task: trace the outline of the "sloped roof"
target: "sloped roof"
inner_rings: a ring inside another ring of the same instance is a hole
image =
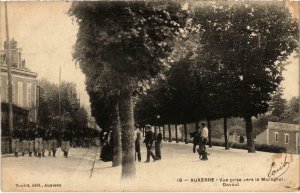
[[[300,132],[300,125],[296,124],[281,123],[279,122],[268,122],[268,129],[271,129],[283,131],[295,131]]]

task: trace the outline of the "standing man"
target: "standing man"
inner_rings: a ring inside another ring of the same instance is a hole
[[[32,152],[34,152],[35,133],[34,128],[32,125],[31,128],[28,129],[28,135],[27,133],[29,145],[29,156],[32,157]]]
[[[58,130],[54,127],[52,127],[49,131],[48,135],[49,141],[48,140],[49,144],[49,156],[51,156],[51,150],[53,154],[53,157],[56,157],[56,152],[58,144],[59,136]]]
[[[155,154],[158,159],[161,160],[161,150],[162,136],[161,132],[159,132],[155,139]]]
[[[202,143],[201,136],[201,129],[198,125],[197,128],[195,132],[190,133],[190,136],[193,137],[193,153],[196,153],[196,149],[198,145],[199,147],[199,149]]]
[[[144,142],[146,146],[147,150],[147,160],[144,162],[150,162],[150,155],[153,159],[153,161],[159,160],[158,159],[154,154],[152,151],[153,147],[154,138],[154,134],[151,129],[151,126],[150,125],[146,125],[146,133]]]
[[[45,157],[45,151],[48,150],[46,151],[50,152],[49,149],[49,144],[48,142],[49,138],[48,133],[49,135],[49,128],[45,129],[46,128],[42,128],[43,131],[42,132],[44,133],[43,140],[43,146],[42,153],[42,157]]]
[[[69,128],[64,128],[62,132],[62,137],[61,135],[62,139],[61,144],[61,148],[64,153],[64,157],[66,158],[68,157],[68,153],[70,146],[70,142],[72,139],[72,134]]]
[[[12,132],[11,134],[12,140],[12,147],[15,157],[18,157],[18,153],[20,149],[20,142],[21,134],[19,128],[15,128]]]
[[[27,127],[22,133],[21,142],[22,140],[21,144],[22,142],[22,155],[23,157],[28,150],[29,153],[29,130],[31,130]]]
[[[140,161],[141,163],[141,157],[140,146],[141,136],[141,132],[138,127],[138,125],[136,125],[135,134],[136,139],[135,140],[135,161],[136,159],[136,154],[138,158],[139,163]]]
[[[43,139],[45,134],[44,131],[41,126],[37,125],[37,126],[35,134],[35,151],[36,151],[38,155],[37,155],[40,159],[42,154],[43,148]]]
[[[207,142],[208,138],[208,129],[205,124],[206,123],[202,123],[201,136],[202,141],[201,148],[199,152],[200,152],[199,155],[202,156],[201,160],[208,160],[207,155],[206,148],[205,146]]]

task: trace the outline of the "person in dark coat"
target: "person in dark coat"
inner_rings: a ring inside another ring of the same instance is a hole
[[[161,150],[162,136],[161,132],[159,132],[155,139],[155,154],[158,159],[161,160]]]
[[[141,136],[141,132],[136,124],[135,137],[135,161],[137,156],[138,157],[138,161],[141,162],[141,155],[140,148]]]
[[[43,130],[41,126],[37,126],[35,133],[35,149],[38,154],[39,155],[37,155],[40,159],[42,154],[43,148],[43,139],[45,136],[45,130]]]
[[[112,136],[112,132],[111,130],[108,132],[104,132],[103,138],[104,142],[102,149],[101,148],[100,160],[107,162],[108,161],[112,161],[113,153],[113,149],[112,145],[113,141],[111,140],[113,140]]]
[[[45,151],[48,150],[46,151],[50,152],[49,149],[49,145],[48,140],[49,142],[49,135],[48,137],[49,133],[49,128],[45,129],[43,126],[42,130],[43,130],[42,132],[44,133],[43,140],[42,156],[43,157],[45,157]]]
[[[196,153],[196,149],[198,145],[200,147],[202,143],[201,136],[201,129],[198,125],[197,127],[197,130],[194,132],[190,133],[190,135],[193,139],[193,153]]]
[[[21,137],[21,132],[20,128],[16,128],[12,131],[11,135],[12,139],[12,147],[15,157],[18,157],[18,153],[20,150],[20,142],[22,135]]]
[[[154,154],[152,151],[153,147],[153,143],[155,139],[154,133],[151,131],[151,127],[150,125],[146,125],[146,133],[144,142],[146,146],[147,150],[147,160],[144,162],[150,162],[150,155],[153,159],[153,161],[159,160],[158,159]]]
[[[20,135],[23,136],[19,139],[21,139],[22,149],[22,156],[24,156],[26,152],[29,152],[29,128],[27,127],[23,129],[25,129],[26,130],[22,130],[22,134]]]
[[[66,158],[68,157],[68,153],[70,148],[70,143],[72,139],[72,133],[69,128],[64,128],[61,135],[62,139],[61,137],[62,141],[61,139],[61,148],[64,153],[64,157]]]
[[[205,124],[205,123],[200,124],[202,125],[201,134],[201,144],[198,150],[199,156],[200,159],[203,160],[208,160],[207,155],[209,154],[206,151],[206,146],[205,148],[206,143],[208,140],[208,129]]]
[[[31,126],[31,128],[29,128],[27,135],[27,136],[29,143],[29,156],[32,157],[32,152],[34,152],[35,146],[35,131],[34,126]]]
[[[59,134],[58,130],[54,127],[53,127],[48,131],[49,145],[49,156],[51,156],[51,150],[53,154],[52,153],[53,157],[56,157],[56,151],[58,146]]]

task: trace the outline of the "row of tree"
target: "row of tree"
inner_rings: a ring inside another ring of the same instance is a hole
[[[84,107],[81,107],[79,97],[76,90],[76,85],[73,83],[63,81],[60,89],[59,86],[52,83],[45,79],[41,79],[39,82],[40,90],[38,93],[37,97],[39,97],[39,123],[43,126],[48,127],[54,124],[57,124],[57,117],[59,117],[59,92],[61,92],[61,113],[62,117],[64,117],[69,120],[67,125],[70,126],[75,133],[79,132],[87,128],[88,116],[87,112]]]
[[[296,48],[298,31],[296,21],[292,19],[290,14],[283,4],[265,3],[210,3],[198,2],[181,4],[174,1],[162,2],[75,2],[68,12],[80,26],[75,47],[74,58],[86,76],[86,85],[90,98],[93,115],[102,128],[113,128],[114,147],[113,166],[118,166],[122,161],[122,179],[135,176],[134,149],[134,108],[137,122],[144,123],[152,123],[158,114],[161,115],[161,123],[185,123],[205,119],[209,121],[220,118],[241,117],[245,118],[249,152],[254,152],[254,147],[251,117],[267,112],[272,93],[276,90],[282,79],[281,73],[286,59]]]
[[[207,119],[210,131],[210,121],[223,118],[224,124],[225,144],[227,144],[227,118],[232,117],[243,117],[246,123],[246,131],[248,147],[248,152],[255,152],[253,129],[251,117],[267,112],[269,107],[269,101],[283,79],[282,74],[286,60],[297,46],[297,25],[283,5],[255,4],[237,4],[219,3],[215,5],[208,5],[197,7],[193,12],[193,22],[200,27],[196,34],[192,33],[188,37],[184,57],[175,62],[162,78],[153,84],[147,96],[141,97],[137,105],[136,112],[137,120],[149,122],[150,117],[153,124],[157,114],[161,115],[160,122],[164,124],[168,123],[179,124]],[[191,45],[189,38],[194,41]],[[199,49],[190,49],[194,47]]]

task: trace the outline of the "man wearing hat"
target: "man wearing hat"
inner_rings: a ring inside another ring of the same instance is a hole
[[[146,125],[146,133],[144,142],[146,146],[147,150],[147,160],[144,162],[150,162],[150,155],[153,159],[153,161],[155,161],[159,159],[154,155],[153,151],[152,153],[154,138],[155,140],[154,134],[151,129],[151,126],[150,125]]]
[[[141,131],[139,129],[137,123],[135,126],[135,161],[137,156],[138,157],[138,161],[141,162],[141,156],[140,147],[141,135]]]
[[[202,160],[208,160],[207,155],[206,148],[205,146],[208,139],[208,129],[205,124],[206,123],[202,123],[201,126],[202,126],[201,133],[201,145],[199,149],[198,148],[199,158]]]
[[[49,156],[51,156],[51,150],[53,153],[53,157],[56,157],[56,152],[58,144],[59,136],[58,130],[54,127],[51,127],[51,128],[48,133],[49,141]]]
[[[29,148],[29,156],[32,157],[32,152],[34,152],[35,140],[35,135],[34,126],[31,126],[28,130],[27,137],[29,145],[28,150]]]
[[[21,137],[21,133],[20,128],[16,128],[12,131],[11,135],[12,139],[12,147],[15,157],[18,157],[18,153],[20,150],[20,140],[22,136]]]
[[[43,139],[45,135],[45,131],[43,130],[41,126],[37,125],[37,128],[35,134],[35,151],[39,154],[37,155],[40,159],[42,154],[43,148]]]
[[[70,148],[70,143],[72,139],[72,133],[69,128],[64,128],[61,135],[62,139],[61,144],[61,148],[64,153],[64,157],[66,158],[68,157],[68,153]]]
[[[198,145],[200,147],[202,143],[201,136],[201,129],[198,125],[196,128],[196,131],[195,131],[191,133],[190,134],[191,137],[193,137],[193,153],[196,153],[196,149]]]
[[[28,150],[29,153],[29,128],[27,127],[22,133],[21,142],[22,146],[21,150],[22,148],[22,155],[23,157]]]

